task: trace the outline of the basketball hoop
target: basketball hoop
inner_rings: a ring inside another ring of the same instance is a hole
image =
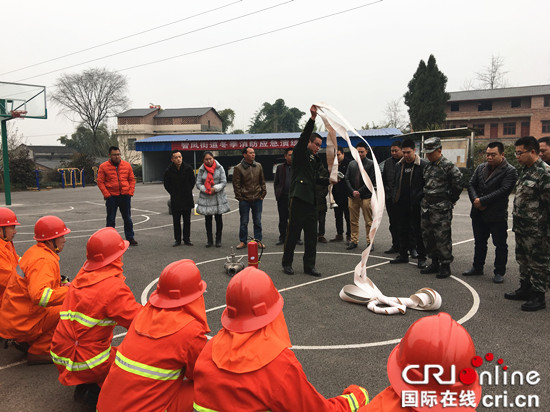
[[[27,113],[27,111],[23,110],[14,110],[10,111],[12,118],[16,118],[25,117]]]

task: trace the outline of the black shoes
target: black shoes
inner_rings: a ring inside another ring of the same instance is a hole
[[[432,259],[432,263],[425,268],[420,271],[421,274],[430,274],[439,273],[440,267],[439,262],[437,261],[433,261]]]
[[[100,388],[97,384],[94,383],[90,384],[82,384],[76,385],[73,397],[74,401],[86,405],[96,407],[100,390]]]
[[[504,276],[500,274],[495,274],[493,278],[493,282],[499,284],[504,282]]]
[[[523,311],[537,311],[546,308],[545,299],[545,292],[538,292],[532,291],[530,299],[526,303],[522,304],[521,309]]]
[[[411,249],[409,254],[410,258],[415,259],[419,258],[418,257],[418,254],[416,249],[412,248],[414,249]]]
[[[204,246],[207,248],[209,248],[213,246],[213,243],[211,242],[206,242],[208,243]]]
[[[407,263],[409,262],[409,260],[407,256],[398,255],[398,256],[390,261],[390,264],[394,264]]]
[[[181,244],[181,242],[179,241],[175,241],[172,246],[175,247],[180,246]]]
[[[346,250],[350,250],[354,249],[358,247],[357,243],[351,242],[350,242],[346,249]]]
[[[450,264],[446,263],[447,264],[442,264],[441,263],[439,272],[436,276],[436,278],[443,279],[441,278],[446,278],[451,276]]]
[[[279,239],[277,243],[276,242],[276,246],[279,246],[284,244],[284,239]]]
[[[294,273],[294,271],[292,267],[290,266],[283,266],[283,272],[288,275],[293,275]]]
[[[189,246],[193,246],[193,244],[189,239],[188,241],[184,241],[184,245]]]
[[[305,269],[304,272],[305,273],[315,277],[320,277],[322,276],[320,272],[314,267],[314,268],[309,269]]]
[[[479,270],[472,266],[469,270],[462,273],[463,276],[482,276],[483,274],[483,270]]]
[[[392,254],[399,253],[399,251],[392,246],[391,248],[383,252],[386,254]]]
[[[521,279],[520,284],[520,288],[517,289],[513,292],[505,293],[504,295],[505,299],[511,300],[522,301],[526,301],[530,300],[531,296],[530,293],[531,287],[530,283],[527,282]]]
[[[128,239],[130,246],[137,246],[138,244],[138,242],[133,238],[129,239]]]
[[[328,242],[327,239],[323,236],[318,236],[318,242],[321,243],[326,243]]]
[[[342,234],[338,234],[332,239],[330,239],[330,242],[338,242],[343,241],[343,236]]]
[[[216,240],[215,246],[216,248],[220,248],[222,245],[221,240]]]
[[[427,268],[426,259],[424,258],[419,258],[418,261],[417,266],[419,269],[423,269]]]

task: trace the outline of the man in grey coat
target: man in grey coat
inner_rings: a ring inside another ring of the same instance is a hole
[[[492,282],[503,283],[508,254],[507,238],[508,220],[508,198],[514,187],[518,176],[516,169],[508,163],[504,155],[504,145],[500,142],[490,142],[486,149],[487,162],[480,164],[475,171],[469,183],[468,192],[472,206],[470,214],[475,242],[473,265],[468,271],[462,272],[464,276],[482,275],[488,248],[487,243],[490,235],[495,246],[494,276]]]

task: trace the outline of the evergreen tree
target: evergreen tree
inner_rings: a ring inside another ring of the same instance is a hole
[[[427,66],[423,60],[421,60],[417,70],[408,84],[408,91],[404,94],[405,103],[409,108],[408,112],[413,130],[435,129],[440,127],[445,120],[445,106],[450,96],[445,90],[447,81],[447,77],[438,69],[435,57],[430,55]]]
[[[270,133],[293,132],[300,131],[299,121],[305,113],[296,108],[291,108],[287,107],[283,99],[277,99],[274,104],[271,104],[266,102],[263,104],[261,109],[256,112],[249,129],[248,133]]]

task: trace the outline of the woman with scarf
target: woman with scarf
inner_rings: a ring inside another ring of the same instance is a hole
[[[225,192],[225,187],[227,182],[225,172],[223,166],[215,160],[211,151],[205,151],[203,155],[203,163],[198,172],[196,180],[196,187],[200,190],[198,205],[196,209],[197,213],[205,216],[205,224],[207,235],[207,241],[206,248],[213,247],[212,215],[216,221],[216,238],[215,247],[221,247],[222,230],[223,228],[222,214],[230,210]]]
[[[247,267],[230,280],[226,293],[227,306],[221,317],[222,329],[206,345],[196,361],[194,373],[194,411],[199,412],[250,411],[268,411],[276,412],[291,411],[340,412],[356,412],[359,407],[368,403],[368,394],[366,390],[356,385],[349,386],[342,395],[327,399],[316,390],[308,380],[300,363],[290,349],[291,343],[283,312],[283,299],[266,273],[254,267]]]

